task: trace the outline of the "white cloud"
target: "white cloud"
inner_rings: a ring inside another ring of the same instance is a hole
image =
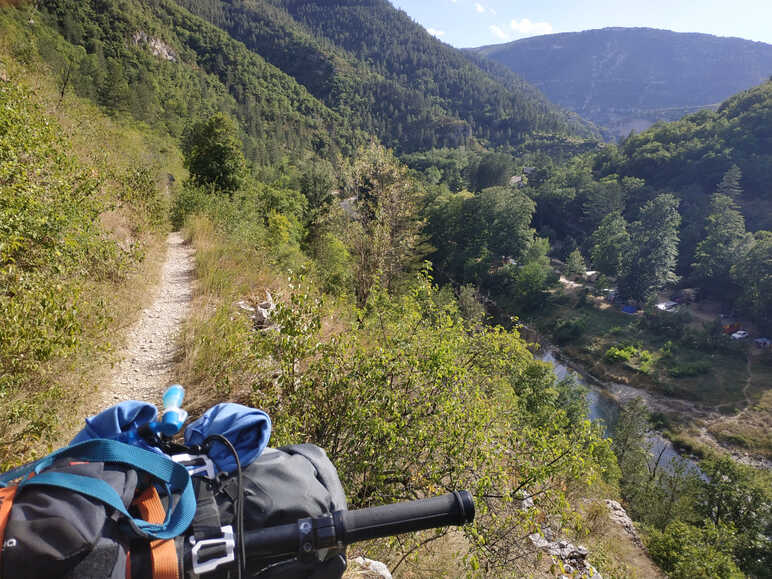
[[[547,22],[531,22],[528,18],[524,18],[521,20],[513,19],[510,23],[510,27],[516,34],[527,35],[533,35],[548,34],[552,33],[553,29],[552,25]]]
[[[486,9],[481,3],[477,2],[476,1],[474,5],[476,10],[479,13],[483,13],[487,10]]]
[[[490,25],[489,29],[493,34],[495,36],[502,41],[506,41],[511,40],[511,37],[508,33],[498,26],[494,25]]]
[[[440,38],[445,35],[445,31],[436,29],[429,27],[431,28],[427,28],[427,32],[432,35],[436,37]]]
[[[497,15],[496,9],[490,8],[488,10],[493,16]]]

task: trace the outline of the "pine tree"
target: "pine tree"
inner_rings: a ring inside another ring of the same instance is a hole
[[[678,209],[678,200],[671,194],[661,194],[653,200],[646,203],[641,210],[640,219],[631,225],[631,235],[633,254],[629,265],[620,280],[619,286],[622,295],[641,301],[645,300],[668,284],[676,281],[675,267],[678,253],[678,230],[681,219]]]
[[[568,257],[566,267],[566,277],[583,276],[586,272],[586,264],[578,248],[577,247]]]
[[[704,238],[697,246],[695,254],[694,274],[702,280],[708,290],[712,292],[726,292],[732,285],[730,274],[730,269],[741,257],[747,251],[750,241],[749,236],[746,232],[744,219],[732,197],[724,193],[717,192],[713,195],[711,203],[711,211],[706,220]]]
[[[742,177],[742,173],[739,167],[736,164],[731,166],[724,175],[717,187],[716,192],[728,196],[734,200],[738,200],[741,196],[743,192],[742,188],[740,184]]]

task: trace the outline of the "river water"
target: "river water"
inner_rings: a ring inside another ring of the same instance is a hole
[[[550,363],[553,367],[554,372],[560,380],[571,375],[576,382],[587,389],[586,397],[590,419],[594,421],[603,421],[606,428],[606,436],[611,438],[620,408],[620,400],[629,399],[634,389],[626,386],[611,384],[608,389],[602,388],[588,381],[580,374],[574,371],[555,358],[553,350],[544,348],[535,356],[540,360]],[[651,446],[651,452],[654,458],[659,457],[661,452],[660,464],[671,472],[674,461],[680,459],[685,460],[690,468],[699,469],[693,460],[681,456],[671,442],[653,430],[648,436],[648,440]],[[647,395],[641,391],[640,397],[646,399]]]

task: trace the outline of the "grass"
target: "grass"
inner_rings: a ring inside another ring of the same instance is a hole
[[[257,361],[252,357],[248,348],[251,325],[249,317],[236,306],[237,301],[253,296],[262,300],[267,289],[277,298],[285,293],[287,280],[273,271],[266,256],[259,250],[233,240],[216,230],[212,221],[206,216],[198,215],[188,219],[185,230],[186,239],[196,248],[197,281],[191,316],[184,327],[182,339],[183,351],[178,372],[189,393],[187,403],[191,416],[224,399],[237,400],[248,403],[251,392],[251,378]]]
[[[644,549],[638,546],[621,526],[610,520],[608,508],[602,499],[587,499],[583,505],[582,512],[586,528],[586,535],[574,537],[575,541],[588,547],[590,553],[588,561],[600,571],[603,577],[633,579],[656,579],[665,577],[661,570],[651,560]]]
[[[719,441],[772,459],[772,390],[769,386],[772,382],[772,352],[759,352],[753,357],[752,372],[752,405],[742,411],[739,415],[722,419],[710,425],[707,430]]]

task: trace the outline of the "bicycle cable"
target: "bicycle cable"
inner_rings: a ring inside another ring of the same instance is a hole
[[[204,447],[215,441],[219,442],[227,447],[232,454],[236,463],[237,483],[237,493],[235,509],[236,525],[236,529],[234,533],[237,546],[236,550],[238,579],[241,579],[246,576],[247,571],[246,564],[246,554],[244,538],[244,494],[242,474],[242,469],[238,453],[230,441],[223,434],[213,434],[204,439]]]

